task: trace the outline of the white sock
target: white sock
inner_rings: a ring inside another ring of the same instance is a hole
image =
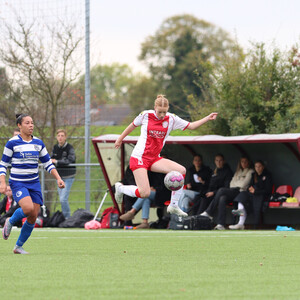
[[[119,191],[122,193],[127,195],[131,197],[137,197],[136,193],[135,193],[137,189],[137,186],[135,185],[122,185],[119,187]]]
[[[170,205],[174,206],[178,206],[178,202],[181,196],[183,191],[183,186],[182,188],[176,191],[172,191],[171,196],[171,201]]]
[[[243,211],[243,216],[241,216],[240,215],[239,220],[238,224],[240,225],[244,225],[245,221],[247,217],[247,214],[243,204],[239,202],[238,205],[238,209]]]

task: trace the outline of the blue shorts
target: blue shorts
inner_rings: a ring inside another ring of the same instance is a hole
[[[31,182],[21,182],[9,180],[9,184],[11,188],[13,196],[13,198],[17,203],[22,199],[27,196],[31,197],[33,203],[40,204],[38,205],[43,205],[43,199],[41,190],[41,186],[39,181]]]

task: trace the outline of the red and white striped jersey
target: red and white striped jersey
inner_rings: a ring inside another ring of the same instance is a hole
[[[167,112],[166,116],[161,120],[157,117],[154,110],[146,110],[139,114],[134,120],[132,124],[137,127],[137,126],[141,126],[141,133],[137,143],[131,155],[133,157],[138,159],[142,159],[143,157],[152,158],[159,156],[167,138],[172,130],[180,129],[184,130],[188,127],[189,123],[188,121],[182,119],[174,114]]]

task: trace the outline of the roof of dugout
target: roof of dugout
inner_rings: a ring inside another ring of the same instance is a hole
[[[193,154],[200,153],[203,157],[204,163],[214,169],[214,156],[218,153],[222,153],[226,161],[231,167],[234,172],[239,159],[243,154],[247,156],[253,161],[260,159],[266,162],[267,167],[272,173],[275,187],[284,184],[288,184],[292,185],[294,190],[300,185],[299,172],[300,174],[300,134],[257,134],[255,135],[231,136],[206,135],[202,136],[169,136],[166,141],[163,151],[169,158],[187,167],[191,165]],[[125,167],[128,163],[131,152],[139,137],[137,136],[127,136],[123,141],[122,147],[118,150],[115,149],[113,144],[120,135],[103,135],[98,137],[93,138],[92,141],[108,187],[115,205],[114,196],[110,186],[123,177]]]

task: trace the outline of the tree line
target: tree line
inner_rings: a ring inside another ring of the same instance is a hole
[[[300,128],[299,118],[300,90],[300,53],[298,44],[286,51],[282,51],[275,47],[271,50],[262,43],[253,44],[250,50],[245,50],[224,30],[204,20],[199,19],[191,15],[184,14],[167,18],[153,35],[149,35],[142,44],[139,59],[147,66],[148,74],[134,73],[130,66],[117,63],[93,66],[91,70],[91,107],[96,108],[102,104],[112,104],[129,103],[134,116],[142,110],[152,108],[154,99],[158,93],[166,95],[170,102],[170,111],[186,119],[197,120],[212,111],[219,111],[219,118],[204,128],[200,128],[198,133],[228,135],[241,135],[245,134],[298,132]],[[37,134],[43,138],[47,135],[52,136],[48,144],[53,144],[57,127],[57,112],[67,105],[84,105],[84,76],[78,66],[76,54],[84,38],[74,34],[77,25],[58,23],[55,28],[48,28],[49,32],[47,41],[35,34],[31,25],[18,18],[16,27],[5,26],[0,45],[0,122],[4,125],[12,125],[15,119],[14,114],[20,111],[31,114],[36,120]]]

